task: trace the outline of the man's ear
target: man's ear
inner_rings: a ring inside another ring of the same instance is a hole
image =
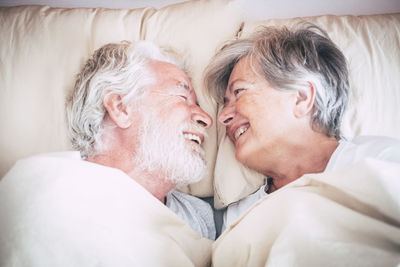
[[[129,116],[130,111],[127,105],[123,104],[121,96],[117,94],[107,93],[106,93],[103,99],[103,104],[108,113],[108,114],[113,122],[119,127],[124,129],[129,127],[132,123]]]
[[[310,82],[307,82],[307,86],[299,90],[297,90],[296,99],[296,104],[294,110],[294,114],[296,118],[301,118],[309,114],[312,110],[314,104],[316,93],[316,89],[314,85]]]

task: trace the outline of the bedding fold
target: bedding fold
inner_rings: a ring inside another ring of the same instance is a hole
[[[78,152],[68,153],[42,155],[19,161],[15,165],[0,182],[0,266],[42,266],[67,266],[209,266],[212,241],[201,237],[174,213],[122,171],[100,165],[89,163],[80,159]]]
[[[268,195],[253,205],[245,214],[223,233],[213,246],[213,263],[214,267],[225,266],[397,266],[400,262],[400,185],[400,164],[367,159],[343,171],[306,175],[276,192]]]

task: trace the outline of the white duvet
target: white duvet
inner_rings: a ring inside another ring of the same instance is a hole
[[[400,164],[371,160],[365,160],[346,170],[321,174],[306,175],[276,192],[269,195],[257,202],[235,223],[224,232],[214,244],[212,260],[215,267],[226,266],[386,266],[397,266],[400,262]]]
[[[80,160],[78,154],[72,154],[67,158],[64,152],[62,157],[55,155],[43,155],[19,161],[0,182],[0,267],[13,266],[46,267],[75,266],[79,267],[100,266],[122,267],[127,266],[208,266],[210,261],[211,240],[202,238],[176,215],[139,185],[121,171]]]

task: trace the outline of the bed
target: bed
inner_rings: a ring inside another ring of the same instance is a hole
[[[227,41],[247,36],[262,26],[289,26],[307,20],[324,28],[344,53],[349,63],[351,90],[349,107],[345,115],[342,129],[345,136],[380,135],[400,138],[400,21],[400,13],[365,15],[324,15],[283,19],[269,18],[245,20],[245,2],[241,0],[208,0],[177,3],[158,9],[150,7],[129,9],[85,8],[55,8],[44,6],[0,7],[0,126],[0,178],[19,160],[35,154],[71,150],[67,137],[64,119],[64,103],[66,95],[72,90],[75,77],[84,62],[94,50],[109,42],[150,40],[162,46],[169,46],[184,56],[201,106],[215,121],[220,107],[206,95],[202,79],[204,69],[215,52]],[[270,266],[305,265],[316,266],[334,264],[355,266],[354,258],[371,257],[371,266],[380,263],[391,267],[400,263],[400,231],[399,166],[383,162],[365,161],[343,173],[306,176],[284,188],[281,194],[263,199],[255,205],[213,243],[203,240],[199,243],[193,242],[199,238],[188,229],[174,237],[184,227],[179,219],[171,216],[169,223],[172,229],[158,233],[166,244],[180,244],[168,259],[176,258],[175,264],[167,266],[209,266],[212,260],[214,266]],[[235,160],[233,144],[225,136],[225,128],[215,122],[208,132],[209,138],[204,142],[209,173],[203,180],[180,190],[202,198],[211,198],[215,209],[219,210],[255,191],[264,181],[264,177],[244,167]],[[331,260],[329,251],[340,249],[342,262]],[[0,192],[4,207],[8,192]],[[197,254],[192,252],[200,243],[202,247]],[[146,259],[152,256],[141,253],[138,257]],[[315,238],[318,242],[303,242]],[[315,231],[304,231],[315,226]],[[330,214],[321,211],[336,210]]]

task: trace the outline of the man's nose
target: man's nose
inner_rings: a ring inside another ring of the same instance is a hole
[[[223,108],[218,116],[218,121],[225,126],[229,126],[233,119],[236,114],[235,108],[231,105],[227,106],[226,106]]]
[[[202,109],[199,106],[195,105],[197,106],[193,106],[192,116],[192,120],[202,127],[203,127],[206,129],[210,128],[213,122],[211,117]]]

